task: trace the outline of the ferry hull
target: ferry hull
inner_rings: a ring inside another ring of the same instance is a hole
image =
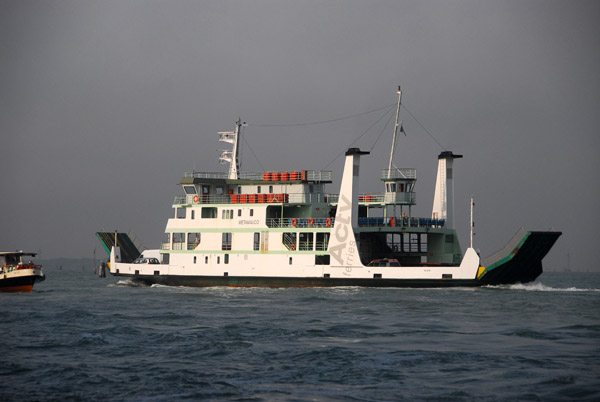
[[[117,274],[117,275],[131,278],[134,282],[146,285],[182,286],[189,287],[259,287],[280,288],[303,287],[342,287],[346,286],[377,287],[420,288],[474,287],[483,285],[480,281],[473,279],[395,279],[359,278],[287,277],[204,276],[155,275],[129,275]]]
[[[33,286],[35,283],[42,282],[46,278],[42,275],[38,275],[32,274],[32,275],[12,277],[0,278],[0,292],[4,292],[23,293],[32,292]]]

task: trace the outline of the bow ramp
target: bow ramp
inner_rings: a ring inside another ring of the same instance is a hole
[[[527,283],[533,281],[543,272],[542,263],[543,259],[553,246],[562,233],[557,231],[533,231],[525,232],[522,228],[503,250],[488,258],[484,264],[486,267],[478,278],[482,284],[494,285],[499,284]]]
[[[117,246],[120,247],[121,257],[120,262],[128,263],[134,261],[141,253],[135,243],[127,233],[117,233]],[[115,246],[115,232],[97,232],[96,235],[100,241],[106,252],[110,255],[112,246]]]

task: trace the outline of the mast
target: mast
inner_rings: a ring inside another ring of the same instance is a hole
[[[398,99],[396,115],[395,123],[394,128],[392,145],[390,153],[390,157],[388,167],[388,179],[389,177],[390,179],[393,156],[395,148],[395,144],[396,140],[398,125],[399,112],[401,103],[401,98],[402,94],[400,85],[399,87],[398,85],[397,95],[398,93]]]
[[[473,248],[474,224],[473,217],[474,202],[474,198],[471,194],[470,201],[470,248]]]
[[[240,129],[242,125],[241,119],[237,118],[235,131],[225,132],[218,132],[219,136],[219,141],[229,143],[233,145],[231,151],[227,150],[222,150],[219,162],[224,163],[228,163],[230,164],[228,176],[229,179],[237,180],[239,177],[240,164],[239,157],[239,141]]]

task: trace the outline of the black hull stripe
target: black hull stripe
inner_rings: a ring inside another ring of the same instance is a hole
[[[394,287],[417,288],[464,287],[481,286],[485,284],[477,280],[439,279],[396,279],[346,278],[328,278],[270,277],[251,277],[217,276],[137,275],[129,275],[119,274],[118,276],[128,277],[139,283],[150,285],[157,284],[169,286],[208,287],[224,286],[233,287],[271,287],[275,288],[296,287],[332,287],[349,286],[372,287]]]
[[[36,283],[44,281],[46,277],[35,275],[29,275],[31,276],[26,276],[7,278],[4,279],[0,278],[0,288],[10,287],[27,286],[31,286]]]

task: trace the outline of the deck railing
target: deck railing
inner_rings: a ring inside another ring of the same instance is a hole
[[[332,171],[323,171],[305,170],[297,172],[305,172],[304,177],[307,182],[324,182],[331,181],[332,177]],[[228,179],[228,172],[184,172],[184,178],[213,179]],[[291,180],[282,180],[280,175],[278,180],[263,180],[267,177],[272,177],[264,175],[266,172],[262,173],[250,172],[239,172],[238,176],[240,180],[265,181],[271,182],[274,181],[289,181]],[[295,176],[299,179],[293,181],[300,181],[300,176]]]
[[[274,228],[318,228],[333,227],[335,222],[335,218],[267,218],[266,223],[267,227]]]
[[[391,217],[387,218],[379,217],[360,217],[358,220],[358,227],[403,227],[426,228],[442,228],[445,226],[446,220],[442,219],[407,217]]]
[[[416,169],[412,168],[403,168],[399,169],[393,169],[389,170],[384,168],[381,172],[380,178],[383,180],[392,179],[416,179]]]

